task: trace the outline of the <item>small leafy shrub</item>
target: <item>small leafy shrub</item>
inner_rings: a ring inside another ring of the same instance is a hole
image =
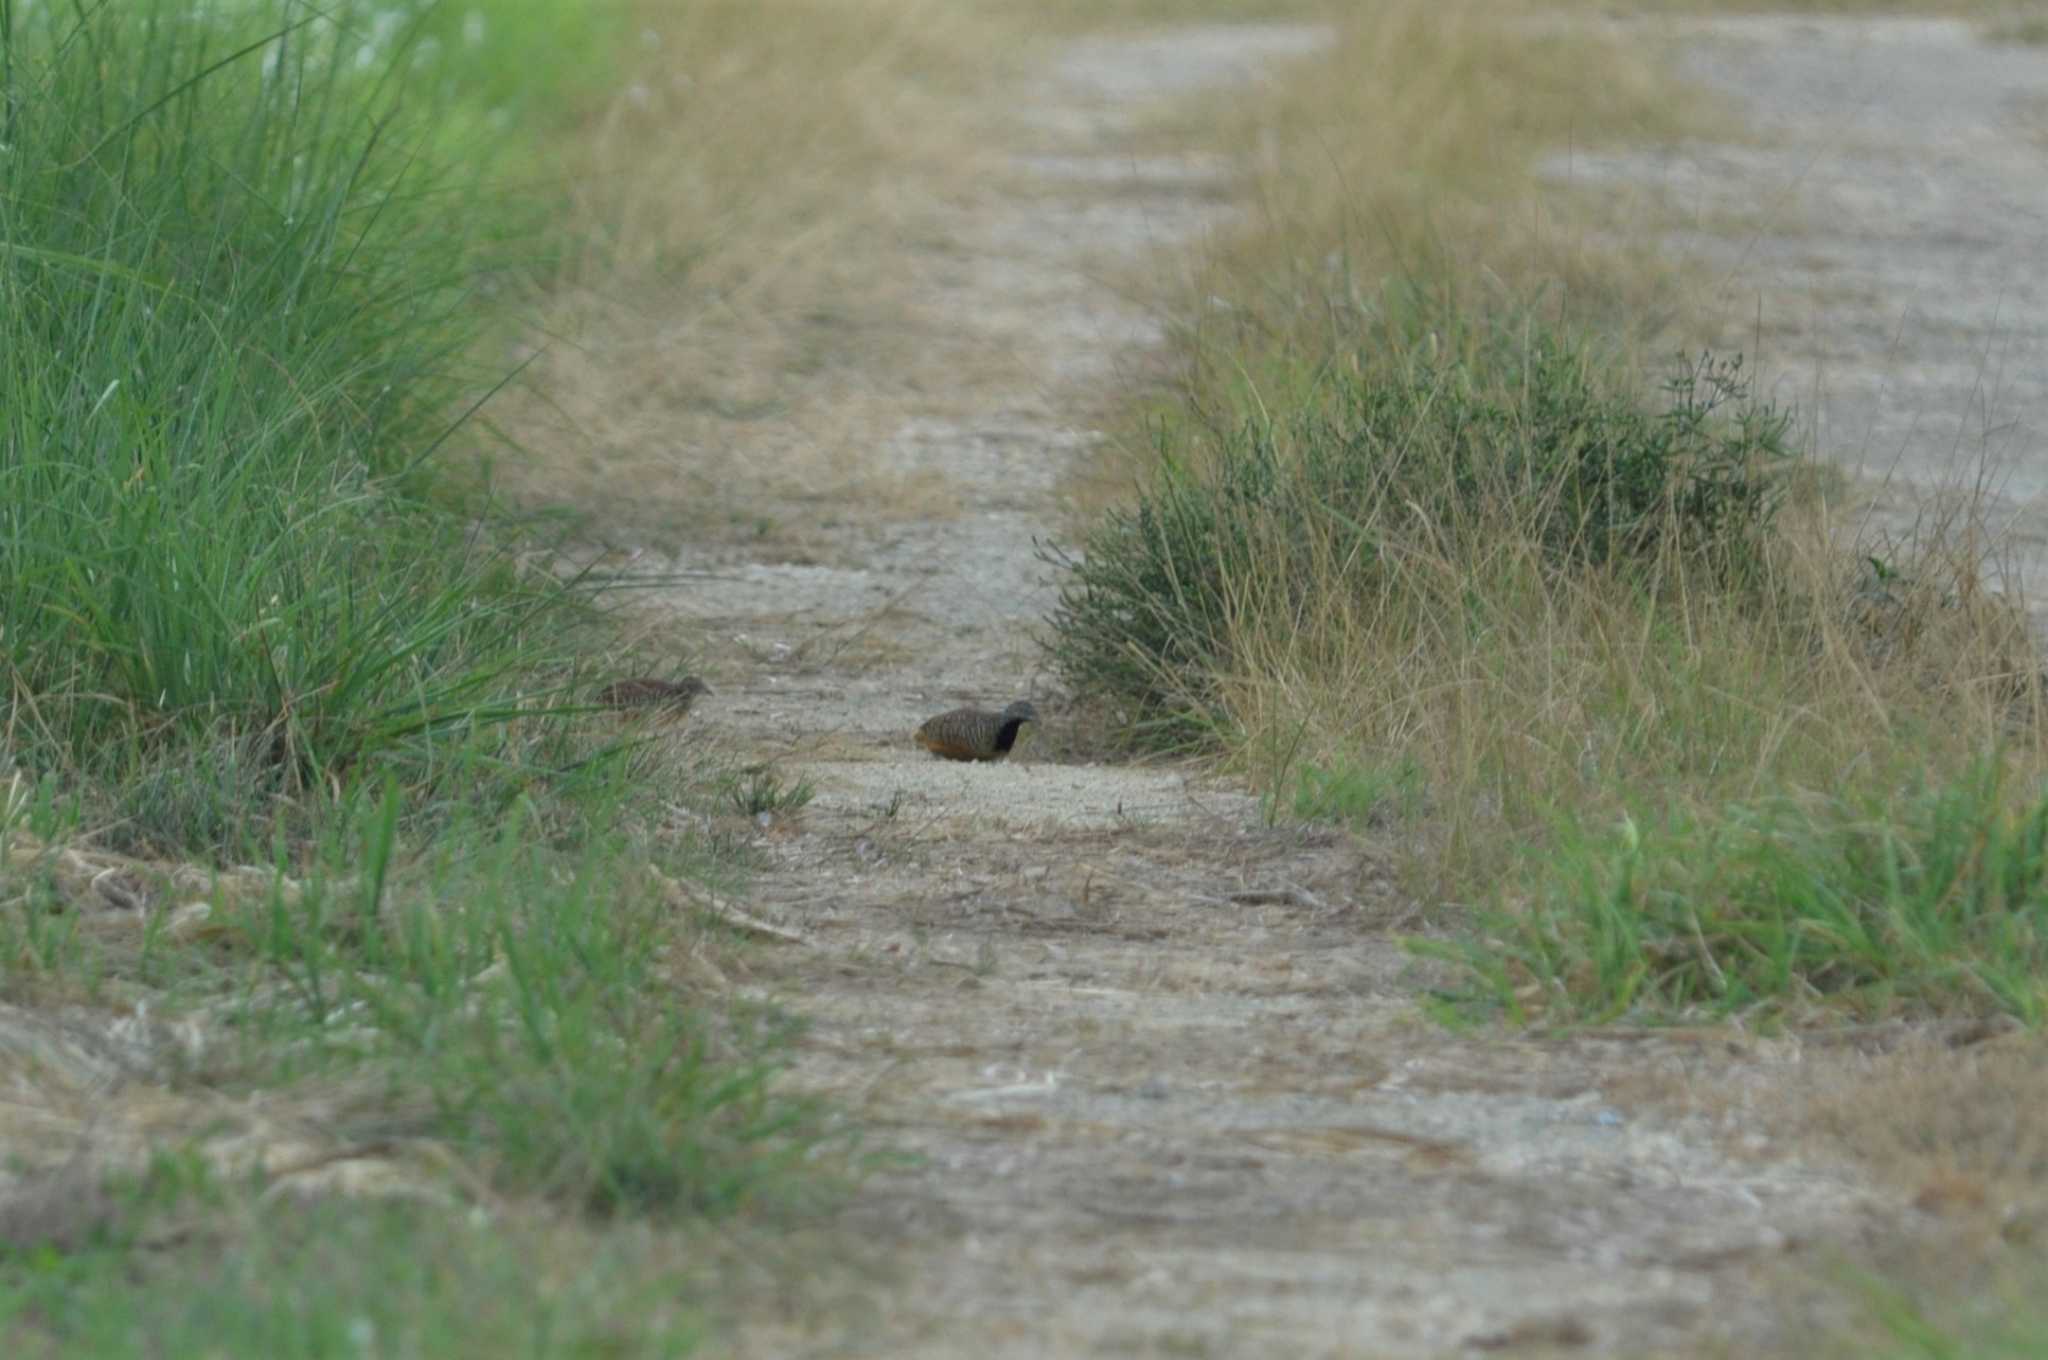
[[[1585,353],[1557,333],[1500,328],[1488,342],[1448,360],[1422,348],[1389,363],[1356,360],[1352,378],[1325,377],[1291,413],[1158,437],[1157,476],[1134,508],[1111,510],[1076,553],[1041,550],[1066,575],[1053,616],[1052,657],[1070,685],[1124,707],[1134,735],[1164,744],[1189,742],[1219,724],[1217,679],[1231,670],[1228,639],[1234,625],[1261,621],[1278,627],[1333,590],[1373,595],[1425,557],[1454,571],[1510,544],[1529,546],[1552,571],[1635,570],[1679,554],[1709,563],[1730,582],[1754,567],[1785,490],[1789,416],[1749,400],[1739,358],[1689,363],[1667,383],[1664,409],[1653,413],[1613,387]]]

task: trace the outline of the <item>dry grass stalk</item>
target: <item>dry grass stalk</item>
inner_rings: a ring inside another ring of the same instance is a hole
[[[811,942],[802,934],[775,925],[750,914],[708,891],[692,891],[650,866],[647,871],[659,886],[668,903],[676,909],[699,913],[741,934],[777,943],[807,945]]]

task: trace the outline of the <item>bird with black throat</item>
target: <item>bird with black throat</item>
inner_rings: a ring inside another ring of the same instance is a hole
[[[935,757],[951,760],[983,762],[1003,760],[1012,752],[1023,724],[1039,721],[1035,708],[1029,700],[1017,700],[998,712],[972,707],[955,709],[930,718],[917,729],[914,740]]]

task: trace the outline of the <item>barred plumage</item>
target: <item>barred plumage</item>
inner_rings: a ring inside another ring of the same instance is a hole
[[[915,735],[918,743],[935,756],[959,761],[997,761],[1010,754],[1022,723],[1038,721],[1035,707],[1027,700],[1018,700],[998,713],[970,707],[953,710],[933,717],[920,726]]]
[[[617,681],[600,689],[594,697],[599,704],[622,711],[656,714],[672,721],[685,716],[696,698],[710,692],[707,685],[699,678],[691,676],[675,682],[651,678],[635,678]]]

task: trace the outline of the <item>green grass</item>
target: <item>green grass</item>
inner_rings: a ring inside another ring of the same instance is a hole
[[[516,812],[496,828],[456,828],[394,882],[396,798],[373,814],[360,855],[335,855],[354,871],[343,881],[314,882],[296,901],[250,899],[221,917],[216,951],[233,948],[260,962],[284,987],[237,1020],[260,1054],[286,1054],[277,1072],[252,1071],[256,1084],[376,1071],[376,1098],[350,1129],[365,1141],[415,1132],[446,1140],[486,1167],[505,1190],[540,1192],[588,1210],[642,1214],[733,1209],[771,1177],[777,1145],[805,1149],[806,1109],[767,1092],[778,1028],[770,1016],[751,1025],[701,1012],[660,973],[656,955],[676,922],[638,852],[616,836],[594,836],[572,855],[550,850]],[[707,865],[669,863],[675,873],[702,876]],[[332,1022],[344,1014],[355,1018],[337,1037]]]
[[[1990,24],[1986,30],[1986,37],[1993,41],[2024,45],[2048,45],[2048,18],[2032,16],[2023,18],[2015,17]]]
[[[12,149],[0,168],[0,624],[8,637],[8,701],[16,760],[111,788],[143,786],[157,770],[198,766],[265,793],[294,797],[398,763],[425,780],[440,750],[510,719],[568,623],[574,593],[517,572],[503,549],[413,493],[467,406],[490,385],[467,361],[486,319],[476,290],[517,248],[474,224],[508,218],[482,176],[438,158],[451,150],[407,120],[396,79],[410,58],[394,47],[385,84],[363,76],[347,43],[312,42],[300,7],[218,6],[219,24],[185,21],[181,7],[152,4],[16,12],[7,51]],[[205,835],[202,818],[159,833]]]
[[[1543,849],[1530,899],[1482,914],[1475,937],[1430,951],[1461,962],[1476,982],[1464,998],[1521,1021],[1538,1016],[1559,1021],[1664,1020],[1801,1015],[1823,1002],[1871,1018],[1959,1011],[2010,1015],[2033,1026],[2048,1012],[2048,791],[2017,798],[1991,765],[1951,784],[1885,799],[1841,794],[1720,808],[1699,815],[1673,809],[1598,835],[1567,827]]]
[[[1654,375],[1705,312],[1669,263],[1621,242],[1655,238],[1625,205],[1535,183],[1532,166],[1557,149],[1674,135],[1718,112],[1595,30],[1548,24],[1529,37],[1492,7],[1396,5],[1338,29],[1335,47],[1221,120],[1206,106],[1183,111],[1187,125],[1230,132],[1255,210],[1165,286],[1178,366],[1170,385],[1133,404],[1123,439],[1137,491],[1077,534],[1080,552],[1048,554],[1064,570],[1049,648],[1064,679],[1128,746],[1202,747],[1248,775],[1271,812],[1380,830],[1393,821],[1403,883],[1458,943],[1467,1007],[1518,1018],[1990,1011],[2040,1018],[2039,905],[2016,886],[2048,750],[2039,648],[1999,575],[1980,505],[1930,504],[1910,542],[1855,541],[1846,483],[1803,464],[1788,413],[1749,396],[1747,372],[1731,357],[1682,360],[1660,394]],[[1881,884],[1861,864],[1875,854],[1922,868]],[[1977,782],[1993,751],[2009,774],[1987,791]],[[1606,834],[1627,817],[1642,841],[1630,850]]]
[[[1808,496],[1783,414],[1748,400],[1738,362],[1690,365],[1646,408],[1592,346],[1524,311],[1498,318],[1425,311],[1418,326],[1393,309],[1359,318],[1360,343],[1299,378],[1233,401],[1254,410],[1233,423],[1198,414],[1161,427],[1155,475],[1132,508],[1110,510],[1066,569],[1050,649],[1070,684],[1119,708],[1133,741],[1213,741],[1256,779],[1271,808],[1368,827],[1398,818],[1411,834],[1411,885],[1429,901],[1476,905],[1453,943],[1430,946],[1466,969],[1462,1012],[1559,1022],[1995,1012],[2038,1024],[2048,1007],[2048,799],[2042,798],[2040,663],[2018,610],[1986,587],[1967,525],[1931,526],[1931,542],[1863,561],[1798,517]]]
[[[792,1021],[695,989],[674,879],[729,881],[735,857],[638,815],[647,781],[707,809],[746,787],[778,809],[800,806],[809,789],[739,777],[621,737],[576,704],[590,654],[612,646],[598,592],[531,566],[533,547],[473,493],[471,413],[512,375],[483,361],[559,251],[539,186],[617,71],[629,13],[621,4],[306,5],[287,0],[34,6],[0,3],[0,719],[0,1025],[21,1030],[18,1101],[41,1132],[0,1124],[0,1150],[20,1176],[0,1198],[0,1329],[8,1354],[680,1354],[695,1343],[692,1309],[658,1273],[664,1229],[701,1216],[764,1215],[829,1190],[831,1124],[777,1082]],[[280,1170],[309,1153],[368,1169],[374,1194],[421,1200],[290,1213]],[[84,1074],[69,1063],[144,1018],[192,1041],[149,1050],[92,1091],[89,1121],[68,1124]],[[515,1216],[517,1231],[477,1230],[469,1215]]]
[[[670,1357],[691,1354],[703,1333],[702,1322],[678,1290],[672,1263],[642,1241],[615,1239],[588,1244],[588,1257],[567,1270],[557,1248],[526,1224],[467,1217],[421,1206],[335,1203],[307,1206],[286,1201],[246,1208],[192,1240],[140,1248],[109,1239],[66,1254],[42,1249],[16,1253],[0,1271],[0,1330],[16,1356],[101,1358],[206,1355],[324,1357],[549,1357],[572,1356]]]
[[[2008,1233],[2006,1243],[1983,1278],[1964,1289],[1918,1287],[1857,1272],[1848,1275],[1843,1292],[1860,1315],[1852,1326],[1836,1334],[1814,1338],[1811,1353],[1827,1357],[1876,1357],[1880,1360],[2037,1360],[2044,1352],[2043,1336],[2048,1336],[2048,1317],[2040,1301],[2040,1287],[2048,1262],[2041,1254],[2039,1240]]]
[[[412,66],[411,79],[429,92],[436,116],[436,135],[468,151],[484,146],[511,159],[514,168],[551,161],[552,132],[605,106],[616,92],[623,48],[640,40],[633,27],[634,7],[623,0],[562,0],[542,5],[509,0],[407,1],[374,7],[369,36],[387,33],[379,45],[404,53]]]
[[[825,1202],[847,1138],[814,1103],[783,1094],[776,1079],[793,1020],[774,1011],[734,1009],[669,961],[690,925],[666,884],[729,874],[706,846],[652,839],[623,802],[602,807],[591,793],[579,808],[589,819],[581,835],[549,834],[542,812],[521,801],[489,821],[451,820],[425,849],[406,849],[396,785],[332,821],[298,877],[244,871],[179,893],[164,866],[126,860],[69,840],[77,811],[49,793],[14,798],[0,831],[0,1000],[46,1019],[84,1052],[138,1005],[202,1042],[93,1096],[94,1115],[67,1139],[62,1094],[76,1078],[34,1027],[17,1109],[44,1111],[35,1145],[11,1144],[34,1172],[0,1198],[0,1327],[11,1353],[128,1354],[149,1284],[133,1308],[102,1308],[101,1291],[133,1289],[135,1277],[188,1300],[163,1320],[220,1343],[305,1331],[315,1347],[365,1317],[395,1337],[419,1335],[420,1354],[555,1353],[563,1326],[613,1337],[625,1354],[669,1354],[683,1332],[635,1324],[591,1300],[617,1299],[599,1264],[573,1252],[549,1271],[561,1286],[530,1297],[496,1300],[492,1282],[519,1268],[497,1239],[463,1226],[463,1205],[528,1223],[531,1251],[592,1233],[597,1255],[633,1250],[645,1237],[603,1230],[711,1217],[772,1217]],[[330,1157],[383,1169],[378,1191],[448,1205],[423,1226],[397,1229],[393,1215],[344,1210],[336,1241],[267,1212],[269,1178],[248,1171],[252,1153],[275,1166]],[[335,1261],[409,1233],[422,1274],[391,1290],[383,1268],[368,1260],[335,1273]],[[153,1245],[163,1233],[229,1242],[224,1259],[199,1271]],[[92,885],[116,874],[152,904],[141,919],[108,916]],[[483,1306],[483,1331],[444,1353],[441,1336]],[[284,1281],[266,1295],[252,1271],[279,1256]],[[124,1147],[136,1136],[157,1150],[152,1165],[138,1170]],[[669,1291],[660,1302],[671,1318],[688,1304]]]
[[[430,1138],[461,1156],[501,1193],[539,1196],[584,1211],[645,1216],[742,1208],[817,1137],[817,1112],[770,1092],[769,1081],[791,1022],[773,1013],[739,1014],[694,997],[664,971],[660,957],[680,929],[663,877],[720,878],[706,848],[677,841],[653,848],[623,807],[584,806],[596,826],[567,849],[554,847],[531,804],[516,804],[490,822],[454,822],[424,851],[403,848],[396,788],[331,828],[308,869],[216,885],[202,920],[173,924],[171,892],[149,867],[86,849],[86,863],[130,872],[140,894],[160,901],[145,923],[94,921],[95,903],[67,855],[66,812],[54,799],[17,800],[13,826],[0,827],[0,999],[26,1005],[56,994],[98,1011],[142,994],[165,1019],[203,1015],[211,1035],[203,1068],[186,1074],[211,1090],[318,1107],[326,1134],[359,1144]]]
[[[1427,805],[1420,768],[1411,759],[1382,764],[1366,764],[1339,760],[1326,764],[1288,762],[1296,771],[1296,780],[1287,813],[1299,821],[1323,821],[1362,827],[1376,826],[1417,817]],[[1281,810],[1276,800],[1269,800],[1269,817]]]
[[[754,817],[763,814],[787,814],[799,811],[815,797],[815,786],[807,779],[799,778],[792,783],[786,783],[781,775],[767,766],[748,766],[732,774],[725,784],[728,804],[741,816]]]
[[[2023,7],[2018,0],[1634,0],[1632,8],[1638,12],[1713,13],[1813,13],[1846,17],[1931,16],[1990,19],[2014,14]]]

